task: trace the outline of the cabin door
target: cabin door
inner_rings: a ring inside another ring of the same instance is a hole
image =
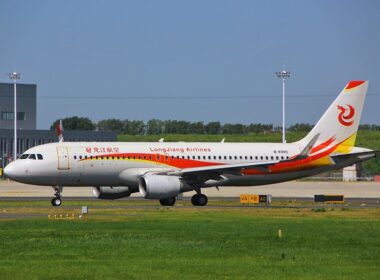
[[[68,148],[66,147],[57,147],[58,163],[58,170],[68,170],[69,168],[69,161]]]

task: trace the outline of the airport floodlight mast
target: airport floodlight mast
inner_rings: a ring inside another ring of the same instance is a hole
[[[8,74],[9,78],[13,81],[14,85],[14,116],[13,114],[14,122],[14,134],[13,153],[13,161],[17,159],[17,80],[21,79],[21,74],[17,72],[13,72]]]
[[[283,70],[279,72],[276,72],[277,77],[281,78],[282,80],[282,143],[286,143],[285,134],[285,129],[286,131],[285,124],[285,80],[286,78],[290,78],[290,72],[285,70]]]

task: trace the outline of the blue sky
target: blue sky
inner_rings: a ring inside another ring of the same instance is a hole
[[[380,1],[206,1],[78,1],[74,0],[56,1],[32,1],[2,0],[0,4],[0,82],[8,82],[7,73],[16,70],[22,73],[22,82],[38,84],[38,128],[48,128],[55,119],[75,115],[88,117],[95,121],[107,118],[134,119],[148,120],[152,118],[197,121],[217,121],[235,123],[255,122],[281,124],[281,81],[273,74],[284,66],[293,73],[287,84],[287,123],[305,122],[314,123],[350,79],[365,79],[371,82],[361,123],[380,123],[380,54]]]

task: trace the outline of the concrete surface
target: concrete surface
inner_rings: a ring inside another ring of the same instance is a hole
[[[311,198],[316,194],[338,194],[353,198],[380,198],[380,182],[316,182],[293,181],[283,183],[270,185],[249,187],[221,187],[219,192],[216,188],[203,189],[202,192],[211,197],[238,197],[242,194],[269,194],[275,197]],[[0,197],[53,197],[53,191],[51,187],[27,185],[5,180],[0,181]],[[63,190],[62,197],[92,197],[92,187],[68,187]],[[194,192],[184,193],[184,197],[192,196]],[[136,193],[131,196],[140,197],[140,193]]]

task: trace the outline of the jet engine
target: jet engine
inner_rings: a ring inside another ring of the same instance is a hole
[[[139,178],[139,190],[141,195],[146,198],[151,199],[164,199],[174,197],[184,190],[184,185],[180,178],[176,176],[170,176],[150,174],[147,174]]]
[[[132,193],[129,187],[116,187],[110,186],[112,187],[106,186],[99,186],[97,187],[93,187],[93,192],[94,196],[100,199],[111,199],[111,200],[115,199],[119,199],[125,197],[129,197]]]

